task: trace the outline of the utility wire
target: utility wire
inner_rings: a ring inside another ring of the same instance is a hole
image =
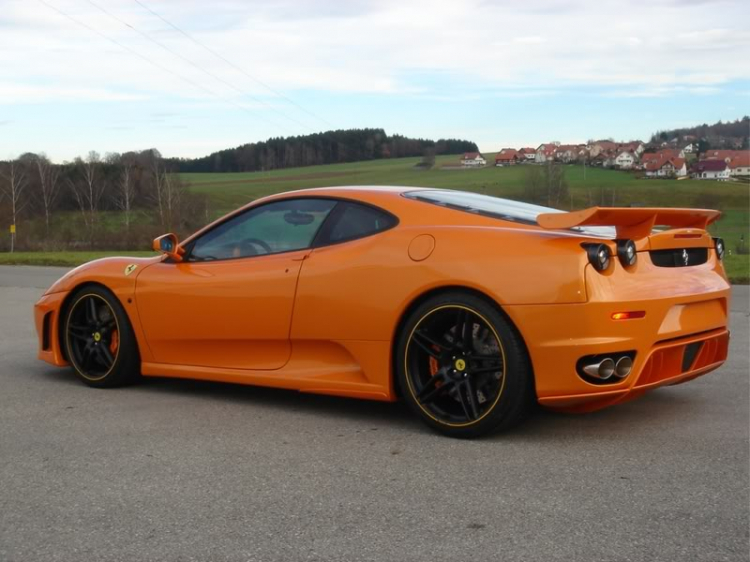
[[[222,83],[240,94],[248,97],[254,101],[265,106],[276,113],[283,118],[287,119],[300,126],[310,131],[314,132],[312,128],[297,120],[285,114],[272,105],[240,89],[213,73],[205,69],[152,37],[99,5],[92,0],[87,0],[87,2],[111,18],[115,20],[139,34],[151,42],[217,81]]]
[[[143,8],[197,45],[201,47],[233,68],[253,81],[300,110],[310,116],[318,120],[332,129],[336,128],[326,120],[301,106],[285,95],[279,92],[264,82],[249,73],[217,52],[195,38],[176,25],[171,22],[139,0],[132,0]]]
[[[252,112],[245,107],[230,100],[210,89],[203,86],[198,83],[191,80],[152,60],[124,44],[111,37],[108,36],[78,19],[50,4],[43,0],[37,0],[42,4],[64,17],[84,28],[94,33],[104,39],[135,55],[150,64],[167,73],[172,75],[198,89],[218,98],[228,104],[233,106],[254,117],[258,117],[275,127],[290,131],[271,120]]]

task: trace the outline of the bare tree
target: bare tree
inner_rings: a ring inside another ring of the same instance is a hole
[[[39,154],[34,160],[39,178],[39,198],[41,200],[45,216],[46,233],[49,234],[50,217],[59,192],[59,169],[51,163],[49,159],[43,154]]]
[[[162,183],[163,187],[162,192],[164,215],[165,221],[164,225],[169,231],[173,231],[179,224],[181,216],[182,204],[182,195],[184,190],[184,186],[178,177],[164,170]]]
[[[18,160],[14,160],[5,164],[4,169],[0,173],[4,179],[2,187],[4,195],[8,197],[10,201],[11,211],[11,242],[10,253],[14,252],[15,246],[17,222],[20,214],[28,203],[28,199],[23,195],[27,186],[27,179],[26,172]]]
[[[164,188],[163,182],[164,178],[163,168],[160,161],[160,157],[155,153],[151,162],[151,177],[152,189],[149,195],[149,199],[156,203],[158,210],[160,223],[163,229],[165,227],[164,200],[163,196]]]
[[[132,161],[124,158],[121,162],[121,172],[117,182],[114,200],[116,206],[122,211],[124,216],[127,235],[129,239],[132,208],[135,198],[135,189],[134,166]]]
[[[100,155],[94,151],[90,151],[84,160],[77,159],[76,163],[80,170],[78,179],[69,180],[70,186],[89,233],[89,241],[93,243],[93,234],[100,202],[104,191],[104,184],[100,175]]]

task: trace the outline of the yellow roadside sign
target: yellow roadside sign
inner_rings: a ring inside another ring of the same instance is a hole
[[[17,225],[14,224],[10,225],[10,232],[11,234],[15,234],[16,232],[16,226]]]

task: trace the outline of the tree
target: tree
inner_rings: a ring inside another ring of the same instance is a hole
[[[425,169],[430,169],[434,167],[436,158],[435,153],[435,148],[429,147],[424,149],[423,153],[423,157],[420,166]]]
[[[92,244],[99,206],[104,190],[104,183],[100,176],[101,161],[98,152],[90,151],[85,159],[77,159],[75,164],[78,169],[78,177],[68,181],[88,232],[90,245]]]
[[[59,191],[59,168],[53,165],[47,157],[43,154],[35,155],[34,162],[38,174],[39,184],[39,199],[41,200],[45,218],[46,233],[49,235],[49,231],[50,217],[54,207]]]
[[[525,200],[532,203],[539,204],[543,202],[543,197],[545,185],[546,184],[542,167],[538,166],[528,166],[526,169],[526,173],[524,183],[524,188]]]
[[[5,164],[0,174],[4,180],[2,187],[3,195],[9,199],[11,210],[11,243],[10,252],[12,253],[15,248],[16,232],[19,216],[28,203],[28,198],[24,196],[27,185],[27,175],[20,161],[13,160]]]
[[[121,171],[116,185],[114,200],[115,205],[123,212],[127,238],[129,241],[130,233],[131,214],[135,198],[135,188],[134,165],[131,159],[127,158],[122,158],[120,162]]]

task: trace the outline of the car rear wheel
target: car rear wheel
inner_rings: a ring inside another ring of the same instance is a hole
[[[460,292],[439,294],[421,304],[409,315],[401,332],[397,349],[397,376],[402,393],[411,409],[429,426],[449,436],[467,438],[476,437],[507,428],[519,422],[528,411],[533,394],[531,365],[520,335],[494,304],[476,295]]]
[[[140,361],[136,340],[128,318],[118,299],[109,291],[99,286],[82,287],[72,298],[66,310],[64,321],[64,343],[68,359],[81,380],[90,386],[103,388],[120,386],[134,382],[139,377]]]

